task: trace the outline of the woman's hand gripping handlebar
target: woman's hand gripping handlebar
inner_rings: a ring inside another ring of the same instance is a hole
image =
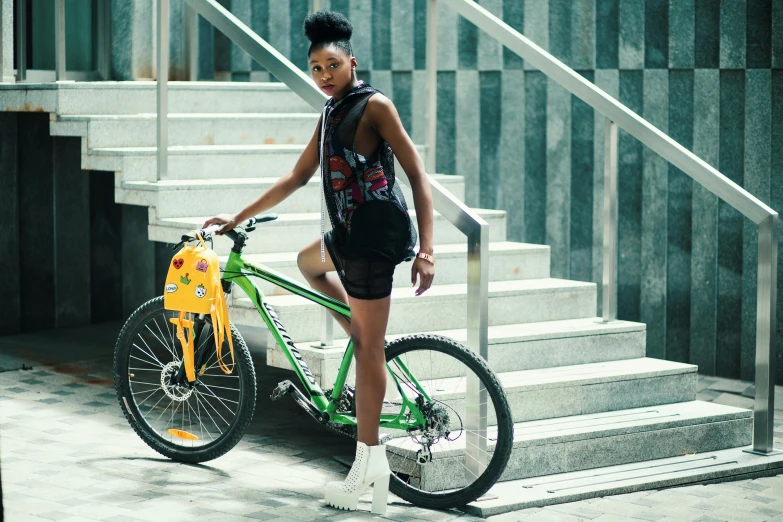
[[[222,216],[217,216],[210,219],[205,222],[202,227],[202,234],[209,228],[211,233],[213,232],[218,235],[222,235],[232,230],[237,226],[241,226],[246,232],[250,232],[254,230],[256,224],[276,220],[279,216],[271,214],[263,214],[256,216],[250,218],[241,223],[237,223],[233,218],[229,218]],[[215,230],[210,228],[214,226],[218,227]]]

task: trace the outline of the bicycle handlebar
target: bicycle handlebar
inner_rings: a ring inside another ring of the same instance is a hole
[[[278,219],[278,214],[263,214],[251,217],[241,224],[236,225],[244,230],[249,233],[255,229],[255,225],[266,222]],[[224,225],[214,224],[206,228],[195,231],[205,240],[209,239],[213,234],[221,229]],[[176,250],[181,247],[183,243],[196,240],[197,237],[195,232],[189,232],[182,235],[180,242],[172,248]],[[231,240],[236,240],[237,234],[232,230],[225,233]]]

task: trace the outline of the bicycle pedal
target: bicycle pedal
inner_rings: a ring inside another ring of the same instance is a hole
[[[276,401],[289,394],[293,386],[293,384],[290,380],[286,380],[279,383],[277,387],[273,391],[270,397],[272,401]]]

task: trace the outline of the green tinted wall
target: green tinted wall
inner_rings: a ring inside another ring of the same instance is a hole
[[[783,0],[483,0],[479,3],[666,133],[778,211],[783,203]],[[552,276],[600,282],[602,273],[603,121],[588,107],[461,18],[441,6],[439,14],[438,135],[437,171],[466,176],[468,204],[508,210],[508,239],[552,245]],[[622,131],[619,142],[619,318],[648,323],[648,355],[698,364],[701,372],[751,380],[754,374],[757,234],[750,222]],[[404,123],[416,142],[424,142],[426,0],[321,0],[322,7],[344,12],[355,26],[354,45],[361,76],[394,99]],[[304,69],[307,45],[300,29],[308,8],[308,0],[232,0],[233,11]],[[263,71],[239,50],[213,36],[201,25],[202,78],[211,76],[210,65],[239,79],[265,79]],[[783,361],[778,361],[778,382],[783,383]]]

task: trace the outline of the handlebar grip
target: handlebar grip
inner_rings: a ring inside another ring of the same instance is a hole
[[[247,226],[252,226],[256,224],[271,221],[278,219],[278,215],[273,213],[263,214],[249,218],[247,222]]]

